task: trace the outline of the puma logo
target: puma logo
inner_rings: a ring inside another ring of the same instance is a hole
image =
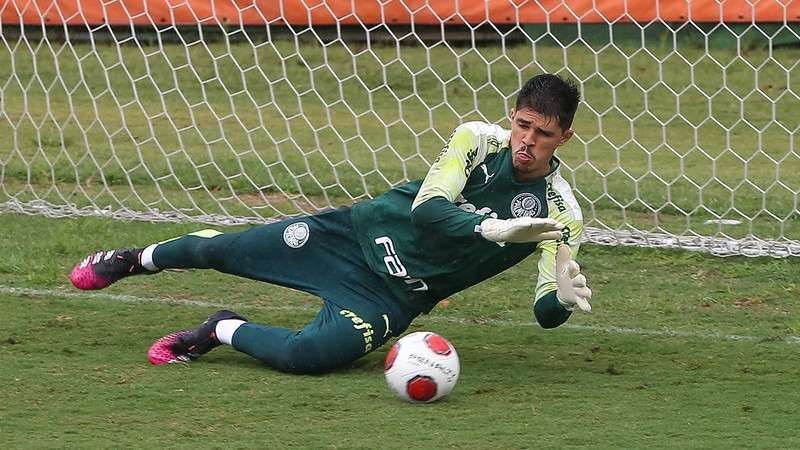
[[[484,184],[488,183],[491,178],[492,177],[496,174],[494,173],[490,174],[489,175],[488,170],[485,164],[482,164],[481,167],[482,168],[484,172],[485,178]]]

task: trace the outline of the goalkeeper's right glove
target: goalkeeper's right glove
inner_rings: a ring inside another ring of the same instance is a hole
[[[591,305],[589,304],[592,294],[591,290],[587,286],[585,276],[580,273],[580,266],[572,259],[570,247],[564,244],[560,244],[557,250],[556,257],[556,274],[557,288],[556,297],[560,304],[567,310],[572,311],[576,305],[581,310],[585,312],[591,312]]]
[[[554,219],[546,218],[545,219],[526,217],[520,217],[509,219],[499,219],[489,218],[482,221],[479,226],[479,231],[483,237],[487,240],[495,242],[524,243],[560,239],[562,235],[561,231],[565,226]]]

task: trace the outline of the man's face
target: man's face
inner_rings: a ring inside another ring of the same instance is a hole
[[[518,110],[513,109],[511,113],[511,123],[512,121],[510,144],[515,178],[519,181],[531,181],[546,175],[549,171],[549,162],[557,147],[567,142],[573,135],[573,129],[561,130],[556,117],[547,117],[525,106]]]

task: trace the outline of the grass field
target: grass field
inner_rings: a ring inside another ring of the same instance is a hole
[[[5,214],[0,216],[0,420],[4,448],[104,447],[372,449],[677,448],[798,448],[797,419],[800,335],[800,287],[795,259],[714,258],[703,254],[586,245],[579,258],[595,292],[593,314],[575,314],[564,327],[546,331],[531,323],[530,299],[536,271],[534,259],[452,298],[416,323],[409,331],[432,330],[449,337],[461,354],[462,379],[449,399],[433,405],[408,405],[394,398],[383,382],[382,363],[388,347],[381,348],[342,372],[321,376],[293,376],[277,373],[226,347],[189,366],[151,367],[144,357],[152,340],[176,328],[193,325],[224,304],[262,322],[299,326],[313,316],[319,301],[304,294],[209,272],[171,272],[121,282],[96,294],[73,291],[66,277],[73,264],[90,250],[157,241],[196,229],[193,225],[133,223],[95,219],[53,219]]]
[[[694,253],[585,245],[579,258],[595,293],[593,314],[576,314],[560,329],[544,330],[532,323],[531,298],[537,270],[534,259],[444,302],[408,330],[432,330],[449,338],[461,354],[462,376],[453,396],[433,405],[408,405],[392,397],[382,378],[384,346],[341,372],[323,376],[291,376],[275,372],[226,347],[189,366],[151,367],[144,356],[151,341],[177,328],[194,325],[222,306],[234,309],[257,321],[300,327],[313,316],[320,301],[304,294],[210,272],[172,272],[125,281],[99,293],[76,292],[66,278],[73,264],[93,250],[155,242],[198,229],[198,225],[115,221],[96,218],[60,219],[0,213],[0,435],[5,448],[284,448],[321,449],[800,448],[797,420],[800,339],[798,259],[718,258]],[[535,46],[398,46],[278,41],[268,43],[120,45],[16,39],[0,35],[0,212],[12,201],[101,208],[114,212],[270,218],[360,200],[422,175],[454,127],[469,119],[504,123],[520,83],[538,72],[556,72],[580,81],[584,99],[575,122],[576,137],[559,152],[590,226],[689,234],[800,240],[800,156],[794,138],[800,126],[800,51],[796,48],[713,48],[707,53],[689,41],[648,43],[646,47],[571,45],[565,49],[542,40]],[[706,224],[712,218],[740,219],[741,225]]]
[[[576,138],[559,152],[569,168],[565,172],[586,208],[587,225],[620,229],[631,225],[647,231],[800,240],[797,201],[800,190],[800,158],[793,136],[799,126],[798,48],[714,48],[709,52],[690,44],[648,43],[646,47],[571,45],[565,49],[544,40],[534,46],[398,46],[280,41],[252,44],[191,41],[188,47],[171,44],[144,46],[27,41],[8,38],[0,48],[0,178],[4,187],[0,201],[42,199],[55,204],[155,213],[178,211],[189,216],[216,214],[271,218],[378,195],[390,186],[421,177],[455,126],[469,119],[504,123],[520,83],[538,72],[557,72],[579,81],[585,98],[575,122]],[[705,221],[717,218],[740,220],[741,225],[723,226]]]

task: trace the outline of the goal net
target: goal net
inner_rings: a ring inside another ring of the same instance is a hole
[[[60,217],[89,215],[141,220],[192,221],[215,224],[258,223],[365,200],[423,175],[453,129],[462,121],[481,120],[509,126],[508,115],[521,84],[536,73],[551,72],[576,80],[583,94],[571,142],[559,150],[565,178],[571,183],[584,210],[587,241],[603,244],[685,248],[727,255],[800,256],[800,152],[795,139],[800,123],[800,7],[785,1],[648,1],[600,2],[569,0],[418,1],[414,0],[320,1],[316,0],[248,1],[87,1],[8,0],[0,3],[0,210]]]

